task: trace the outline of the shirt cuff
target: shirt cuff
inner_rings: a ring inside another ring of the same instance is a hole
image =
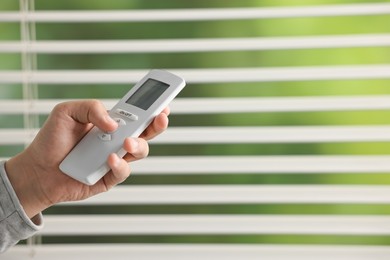
[[[5,232],[9,232],[10,238],[16,240],[20,240],[25,239],[32,236],[43,228],[43,221],[42,214],[40,213],[31,219],[27,216],[9,180],[5,170],[5,161],[0,162],[0,220],[1,230],[6,229]]]

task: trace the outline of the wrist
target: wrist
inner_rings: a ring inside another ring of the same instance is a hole
[[[6,173],[11,184],[18,198],[20,203],[28,217],[32,218],[50,206],[51,202],[44,196],[41,191],[42,191],[39,178],[38,177],[37,170],[33,164],[31,164],[24,154],[25,152],[12,158],[5,163],[5,167]]]

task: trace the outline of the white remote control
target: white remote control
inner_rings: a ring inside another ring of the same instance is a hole
[[[117,153],[119,157],[123,157],[127,152],[122,148],[125,138],[130,137],[138,137],[148,126],[152,121],[178,94],[185,87],[185,80],[179,77],[166,71],[158,70],[152,70],[133,87],[108,113],[118,124],[118,128],[115,132],[109,133],[99,130],[95,125],[72,150],[62,162],[60,166],[61,171],[73,178],[88,185],[93,185],[107,173],[110,169],[107,163],[108,156],[112,153]]]

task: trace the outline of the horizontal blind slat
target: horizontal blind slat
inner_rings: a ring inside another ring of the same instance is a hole
[[[183,98],[175,99],[170,105],[172,113],[183,114],[201,114],[224,113],[236,113],[259,112],[288,112],[311,111],[330,111],[353,110],[386,110],[390,108],[390,95],[372,96],[324,96],[320,97],[316,96],[298,97],[264,97],[258,98],[254,97],[234,98]]]
[[[234,39],[230,38],[222,39],[186,39],[164,40],[118,40],[70,41],[40,41],[28,43],[14,42],[0,42],[0,52],[12,53],[25,51],[33,53],[101,53],[134,53],[145,52],[149,53],[174,52],[196,52],[219,51],[267,50],[290,49],[334,48],[368,47],[390,46],[390,35],[386,34],[373,34],[371,35],[352,35],[332,36],[289,37],[259,38],[238,38]]]
[[[38,130],[20,129],[0,129],[0,145],[19,145],[29,143],[33,140],[38,132]]]
[[[227,245],[219,244],[166,244],[162,245],[154,244],[112,244],[54,245],[42,245],[34,248],[34,254],[36,259],[45,260],[65,260],[79,258],[90,258],[92,253],[94,260],[104,260],[109,259],[115,256],[115,259],[128,259],[130,255],[135,259],[151,260],[160,259],[162,255],[167,256],[172,260],[182,260],[180,259],[193,260],[203,259],[212,260],[218,259],[233,260],[239,259],[252,260],[310,260],[314,259],[319,260],[344,260],[348,259],[359,260],[366,260],[370,259],[381,260],[387,260],[390,253],[390,247],[386,246],[367,246],[361,245],[357,246],[341,245],[249,245],[231,244]],[[16,246],[3,255],[9,260],[17,260],[27,258],[31,253],[31,247],[27,246]]]
[[[171,174],[175,175],[196,174],[297,174],[324,174],[343,173],[347,174],[372,173],[382,173],[386,174],[390,173],[390,156],[386,155],[351,155],[353,156],[346,155],[334,156],[322,155],[298,156],[294,155],[290,156],[275,156],[182,156],[178,157],[172,156],[152,156],[132,163],[132,174],[153,175],[158,175]],[[7,160],[7,157],[0,157],[0,160]]]
[[[84,201],[64,203],[60,205],[111,205],[144,204],[181,204],[185,205],[192,204],[222,204],[273,203],[277,204],[281,203],[285,204],[294,203],[313,203],[322,204],[326,203],[345,204],[390,204],[390,187],[377,185],[373,186],[365,185],[356,185],[352,186],[346,185],[150,185],[135,185],[123,185],[114,188],[108,193],[100,194]]]
[[[314,80],[338,80],[379,79],[390,79],[390,65],[356,65],[354,66],[300,67],[259,68],[236,68],[214,69],[168,69],[174,73],[182,76],[189,83],[224,83],[247,82],[297,81]],[[58,70],[56,71],[37,71],[33,72],[5,71],[0,71],[0,83],[23,83],[24,78],[28,76],[30,84],[105,84],[109,83],[124,84],[135,83],[147,73],[147,70],[75,70],[62,71]]]
[[[237,8],[218,8],[196,9],[178,9],[144,10],[131,10],[79,11],[39,11],[23,13],[17,12],[0,12],[0,22],[18,22],[22,20],[41,23],[46,22],[59,22],[64,23],[87,22],[140,22],[173,21],[196,21],[219,20],[233,20],[260,19],[279,18],[310,17],[372,15],[390,14],[390,4],[386,3],[372,3],[370,4],[321,5],[315,6],[289,7]]]
[[[171,127],[155,139],[151,140],[150,143],[157,144],[233,144],[272,143],[308,143],[319,142],[323,143],[330,142],[390,142],[390,126],[283,126],[281,127]],[[27,142],[31,142],[39,130],[11,129],[0,129],[0,145],[11,144],[23,144]]]
[[[114,235],[135,234],[140,235],[163,234],[275,234],[317,234],[350,235],[390,235],[390,217],[386,216],[353,216],[289,215],[177,215],[77,215],[55,216],[45,216],[45,229],[41,230],[43,235]]]
[[[386,126],[354,126],[350,127],[346,126],[301,126],[295,127],[283,126],[281,127],[171,127],[157,138],[151,141],[151,143],[166,144],[199,144],[248,143],[294,143],[317,142],[375,142],[390,141],[390,127]]]
[[[366,156],[361,155],[357,156],[342,155],[338,156],[317,155],[301,156],[294,155],[290,156],[282,156],[182,156],[178,157],[172,156],[152,156],[133,163],[132,168],[134,174],[232,174],[239,174],[246,173],[250,174],[265,173],[269,174],[286,173],[284,174],[297,173],[314,174],[325,173],[390,173],[390,156],[386,155]]]
[[[379,96],[371,95],[369,96],[324,96],[320,97],[316,96],[298,97],[257,97],[225,98],[176,98],[170,105],[172,114],[201,114],[224,113],[268,112],[288,112],[311,111],[370,110],[390,110],[390,95],[381,95]],[[40,99],[32,102],[20,100],[1,100],[0,105],[0,114],[22,114],[26,111],[33,114],[49,114],[56,104],[71,100],[59,99]],[[103,99],[102,101],[106,108],[111,108],[116,104],[117,100],[111,99]]]

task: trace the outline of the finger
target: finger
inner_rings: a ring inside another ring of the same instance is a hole
[[[149,153],[149,146],[145,139],[139,138],[132,138],[128,137],[130,138],[126,138],[124,142],[123,147],[127,152],[123,159],[127,161],[128,162],[138,160],[147,157]]]
[[[147,128],[140,136],[141,137],[147,140],[149,140],[155,137],[163,132],[167,129],[169,122],[169,120],[167,114],[163,113],[162,113],[158,115]]]
[[[111,169],[111,171],[103,177],[104,182],[107,190],[108,190],[122,182],[126,180],[129,176],[131,171],[130,168],[129,164],[124,160],[120,158],[119,158],[117,154],[113,153],[108,158],[107,162],[109,166]]]
[[[113,131],[119,126],[108,114],[107,110],[101,102],[97,100],[85,100],[83,101],[74,101],[70,107],[69,105],[70,116],[75,120],[81,123],[87,124],[88,123],[92,123],[100,129],[104,131],[109,132]]]
[[[167,115],[168,117],[170,113],[170,107],[167,107],[161,112]]]

